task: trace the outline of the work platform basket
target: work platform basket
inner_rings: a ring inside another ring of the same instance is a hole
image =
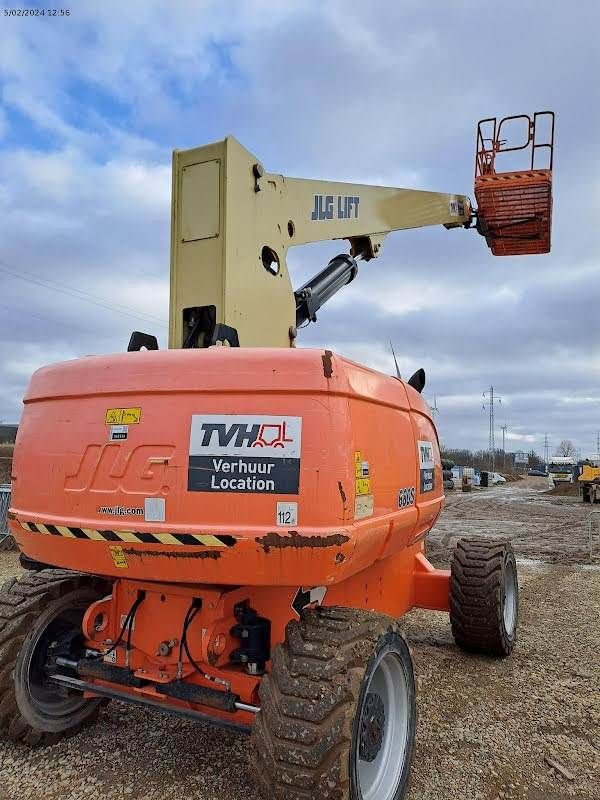
[[[551,241],[553,149],[554,143],[554,112],[536,112],[532,118],[527,115],[518,115],[502,118],[498,124],[497,118],[484,119],[478,123],[475,168],[475,195],[477,203],[477,225],[494,255],[504,256],[509,255],[542,254],[550,251]],[[522,151],[529,168],[500,172],[497,167],[507,164],[507,154]],[[525,132],[524,141],[513,144],[506,138],[501,138],[508,128],[521,124]]]

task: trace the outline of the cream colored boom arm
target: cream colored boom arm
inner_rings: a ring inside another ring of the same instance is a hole
[[[290,178],[264,172],[260,161],[231,136],[223,141],[173,154],[170,326],[169,345],[172,349],[190,345],[190,332],[200,309],[213,308],[213,321],[237,331],[242,346],[294,346],[296,306],[286,262],[287,250],[293,246],[324,240],[348,239],[351,253],[368,260],[378,255],[385,236],[391,231],[434,225],[457,227],[470,223],[471,209],[467,196],[406,189]],[[208,341],[200,335],[193,344],[204,347]]]

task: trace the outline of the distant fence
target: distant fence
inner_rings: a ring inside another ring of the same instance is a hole
[[[10,484],[2,484],[0,487],[0,537],[3,535],[8,533],[8,525],[7,516],[11,498],[11,488]]]

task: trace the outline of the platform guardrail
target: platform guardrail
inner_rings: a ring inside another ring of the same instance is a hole
[[[8,526],[7,515],[11,500],[11,488],[10,484],[0,484],[0,538],[8,533]]]

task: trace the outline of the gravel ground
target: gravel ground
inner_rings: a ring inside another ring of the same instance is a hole
[[[528,557],[520,566],[521,620],[518,645],[512,657],[504,661],[464,655],[454,647],[446,614],[414,611],[404,619],[405,632],[414,656],[419,692],[419,723],[409,800],[598,800],[600,792],[600,567],[587,564],[583,546],[586,514],[577,504],[540,494],[545,487],[525,482],[508,487],[451,497],[440,522],[431,535],[431,551],[439,563],[447,559],[449,542],[463,534],[504,534],[514,538],[517,552]],[[103,710],[99,724],[68,741],[43,750],[32,751],[0,741],[0,800],[83,800],[91,796],[112,800],[246,800],[254,795],[247,769],[248,750],[246,737],[113,702]],[[0,580],[19,571],[15,553],[0,553]]]

